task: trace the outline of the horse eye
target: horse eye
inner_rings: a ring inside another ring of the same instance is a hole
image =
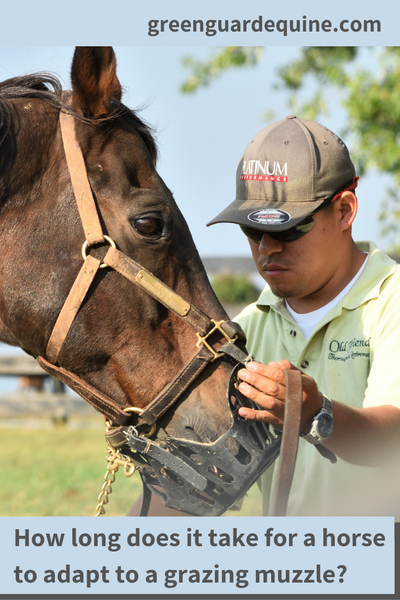
[[[142,217],[134,221],[134,226],[137,232],[144,236],[149,237],[154,237],[161,236],[163,229],[163,222],[161,219],[153,217]]]

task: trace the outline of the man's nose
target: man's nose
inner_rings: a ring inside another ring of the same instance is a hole
[[[272,238],[268,233],[264,233],[262,237],[261,241],[259,245],[259,253],[264,256],[269,256],[275,253],[280,253],[283,249],[283,243],[279,241]]]

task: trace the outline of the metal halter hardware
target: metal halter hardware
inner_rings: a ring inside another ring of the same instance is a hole
[[[214,332],[219,331],[221,334],[228,342],[235,343],[238,338],[238,335],[236,335],[232,338],[224,331],[223,327],[224,321],[222,320],[218,322],[212,319],[211,320],[214,325],[204,336],[201,336],[199,332],[196,334],[198,338],[196,345],[199,349],[201,346],[205,346],[213,355],[211,362],[224,355],[224,352],[219,351],[215,351],[213,347],[207,342],[208,337],[210,337]]]
[[[37,359],[43,369],[67,384],[105,416],[112,425],[106,436],[111,447],[129,457],[140,472],[144,484],[163,499],[166,505],[195,515],[220,515],[233,505],[280,454],[281,433],[271,433],[268,425],[244,419],[237,414],[239,406],[244,405],[259,409],[237,391],[236,372],[250,357],[237,346],[237,341],[245,342],[245,336],[238,325],[230,321],[217,321],[211,319],[137,263],[118,250],[114,241],[103,233],[87,175],[83,155],[75,135],[74,116],[60,111],[60,124],[66,158],[86,240],[82,249],[84,262],[55,323],[46,348],[46,356]],[[96,276],[98,268],[112,268],[138,286],[196,329],[198,351],[173,380],[141,413],[133,428],[131,409],[121,409],[115,401],[74,374],[55,364],[72,323]],[[218,359],[225,360],[231,373],[228,389],[228,404],[232,417],[230,430],[213,443],[209,444],[171,438],[163,432],[157,432],[156,440],[145,436],[149,425],[153,425],[184,393],[208,364]],[[87,248],[105,242],[111,244],[102,262],[87,253]],[[122,459],[118,458],[108,469],[113,476]],[[209,339],[214,333],[218,346],[216,350]],[[106,479],[104,495],[107,499],[108,484]],[[297,451],[298,432],[294,437]],[[285,474],[286,481],[292,475]]]

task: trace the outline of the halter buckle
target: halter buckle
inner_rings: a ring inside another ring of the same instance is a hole
[[[208,349],[213,356],[211,363],[225,354],[225,352],[216,350],[206,341],[208,337],[214,333],[215,331],[219,331],[228,342],[235,343],[238,338],[238,335],[236,335],[232,338],[226,333],[222,326],[225,322],[224,320],[218,321],[213,320],[215,319],[210,319],[213,324],[214,322],[214,327],[203,336],[201,336],[198,332],[196,333],[198,340],[195,347],[200,348],[202,344]]]

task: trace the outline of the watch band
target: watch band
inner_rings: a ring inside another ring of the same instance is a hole
[[[322,394],[323,404],[319,413],[314,417],[310,432],[302,436],[305,440],[314,445],[322,443],[332,435],[334,427],[333,412],[333,408],[331,400],[329,398]],[[324,424],[323,431],[321,425],[322,421]]]

